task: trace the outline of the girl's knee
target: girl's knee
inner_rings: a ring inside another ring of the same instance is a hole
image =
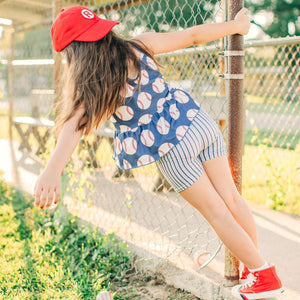
[[[233,216],[232,214],[226,205],[224,205],[224,206],[217,210],[213,211],[211,217],[211,221],[208,222],[214,227],[218,224],[222,224],[222,226],[231,222],[232,222],[233,218]]]
[[[228,218],[232,218],[232,215],[229,208],[226,206],[224,202],[222,202],[217,205],[213,205],[207,209],[209,210],[208,214],[208,218],[207,218],[210,224],[213,225],[213,224],[225,222]]]

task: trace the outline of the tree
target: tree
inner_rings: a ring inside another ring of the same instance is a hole
[[[124,26],[122,31],[120,32],[126,36],[132,36],[137,28],[141,27],[141,32],[145,30],[145,29],[159,32],[168,31],[177,28],[186,28],[194,25],[201,24],[208,21],[215,21],[217,13],[222,9],[219,0],[202,1],[188,0],[161,0],[157,1],[149,1],[123,9],[117,11]],[[106,17],[110,18],[109,13]]]
[[[254,1],[246,0],[244,5],[254,14],[260,12],[271,12],[273,15],[273,20],[268,25],[264,26],[260,26],[264,32],[273,38],[300,35],[300,17],[299,19],[300,11],[300,4],[299,0],[258,0]]]

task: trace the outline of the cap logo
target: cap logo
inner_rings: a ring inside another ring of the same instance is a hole
[[[87,19],[93,19],[94,17],[94,13],[91,11],[87,9],[83,9],[81,12],[82,16]]]

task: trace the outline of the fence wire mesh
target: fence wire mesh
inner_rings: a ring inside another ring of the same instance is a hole
[[[260,202],[272,208],[285,210],[299,214],[299,203],[300,195],[299,191],[300,177],[299,166],[300,156],[299,152],[300,130],[300,89],[299,84],[300,77],[299,73],[300,57],[300,37],[290,38],[253,42],[245,45],[246,54],[245,59],[245,77],[244,88],[247,100],[247,117],[245,137],[245,157],[252,157],[251,161],[244,159],[244,192],[244,196],[253,200],[254,194]]]
[[[81,142],[81,154],[86,164],[96,167],[94,177],[98,181],[93,181],[97,209],[97,213],[93,218],[99,222],[102,227],[112,230],[116,230],[123,238],[133,243],[139,248],[147,250],[152,259],[153,255],[175,261],[182,267],[187,265],[186,260],[192,261],[193,254],[200,250],[203,254],[202,266],[206,265],[218,252],[221,244],[214,232],[202,217],[191,207],[176,195],[160,175],[155,165],[152,165],[131,171],[124,172],[116,168],[112,159],[113,149],[113,142],[110,124],[106,124],[94,136]],[[123,2],[115,6],[108,3],[91,1],[83,3],[105,18],[120,21],[120,25],[115,29],[122,35],[129,38],[146,31],[166,31],[183,28],[209,21],[213,22],[221,18],[222,7],[219,1],[180,1],[137,1]],[[192,94],[198,102],[209,102],[213,95],[215,100],[224,101],[220,94],[221,86],[218,77],[218,68],[221,59],[217,54],[219,47],[219,41],[212,45],[213,51],[209,48],[194,48],[156,57],[163,67],[161,70],[169,84],[183,88]],[[216,120],[223,110],[219,108],[215,115]],[[62,6],[69,5],[71,1],[63,1]]]
[[[193,255],[197,250],[202,253],[202,267],[210,262],[220,249],[221,244],[215,233],[199,213],[175,194],[160,175],[154,164],[137,170],[124,172],[116,168],[112,159],[113,143],[111,125],[108,123],[93,135],[81,141],[77,153],[74,157],[67,172],[69,179],[68,193],[75,197],[68,205],[79,205],[76,200],[85,200],[87,212],[91,214],[86,218],[91,219],[103,228],[117,232],[119,236],[140,248],[148,251],[149,255],[172,259],[176,257],[181,266],[187,266],[186,259],[191,265]],[[13,99],[14,137],[20,140],[20,150],[31,151],[38,154],[45,152],[46,147],[50,147],[49,130],[52,125],[53,114],[49,114],[49,109],[54,100],[53,64],[50,35],[50,26],[45,19],[42,27],[32,26],[23,31],[20,25],[14,34],[14,51],[13,72],[2,71],[5,76],[12,78],[11,98]],[[71,1],[55,1],[57,11],[64,7],[76,4],[87,6],[101,17],[120,21],[120,25],[115,30],[128,39],[144,31],[162,31],[177,30],[206,22],[216,22],[222,19],[221,2],[213,0],[209,2],[184,0],[167,1]],[[158,57],[159,62],[164,66],[161,70],[170,85],[180,87],[186,90],[213,115],[216,121],[226,118],[226,108],[224,96],[221,94],[223,82],[219,80],[218,73],[222,59],[218,54],[220,47],[219,40],[209,46],[198,48],[192,48]],[[10,56],[9,51],[2,57],[9,64]],[[215,100],[217,109],[212,109],[211,105]],[[5,99],[9,99],[9,92],[5,91]],[[27,10],[33,9],[29,2]],[[37,6],[35,14],[40,13]],[[93,195],[86,198],[86,194]],[[70,170],[77,169],[75,173]],[[82,215],[84,210],[80,208]]]
[[[193,261],[194,254],[200,250],[202,267],[211,261],[219,251],[221,243],[212,229],[198,212],[173,192],[158,172],[155,164],[127,172],[117,169],[112,158],[113,148],[111,124],[107,123],[99,131],[82,141],[66,170],[67,192],[66,203],[82,217],[107,230],[114,231],[123,239],[141,249],[145,250],[143,259],[166,258],[182,268],[199,268]],[[54,65],[50,36],[51,11],[76,4],[87,6],[93,10],[101,17],[121,21],[116,30],[128,39],[145,31],[163,31],[176,30],[207,22],[218,22],[222,20],[222,6],[220,1],[162,0],[103,1],[99,0],[87,1],[64,0],[60,1],[24,1],[23,8],[26,12],[27,19],[17,26],[11,43],[11,26],[5,26],[0,39],[0,103],[1,115],[8,116],[9,100],[12,99],[14,123],[13,139],[19,142],[20,150],[42,153],[53,146],[53,139],[49,138],[49,129],[53,126],[51,106],[55,98],[53,69]],[[243,195],[248,199],[262,202],[273,207],[280,207],[299,214],[300,186],[299,163],[300,159],[299,148],[300,125],[299,112],[299,39],[246,44],[245,69],[245,93],[247,102],[243,178]],[[224,72],[223,59],[219,54],[223,47],[218,41],[209,45],[191,48],[158,56],[159,63],[164,66],[161,70],[170,85],[182,88],[191,94],[216,121],[227,137],[227,102],[224,81],[218,77]],[[13,6],[19,1],[4,1],[8,19]],[[44,26],[27,26],[32,11],[37,23]],[[0,137],[8,138],[3,130]],[[8,81],[12,81],[12,88],[8,88]],[[13,58],[10,49],[14,43]],[[1,117],[1,123],[5,124],[5,120]],[[8,68],[12,63],[12,71]],[[52,2],[57,6],[52,8]]]

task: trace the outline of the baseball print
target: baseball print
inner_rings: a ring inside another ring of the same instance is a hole
[[[153,162],[154,162],[154,158],[152,156],[148,155],[144,155],[140,157],[137,162],[137,166],[140,166],[149,164]]]
[[[141,116],[139,120],[138,119],[138,124],[139,126],[144,124],[148,124],[150,123],[152,119],[152,115],[150,114],[146,114],[142,116]]]
[[[181,140],[185,134],[188,128],[188,126],[182,125],[183,126],[179,126],[176,130],[176,136],[178,140]]]
[[[149,108],[151,104],[152,98],[150,94],[146,92],[141,92],[138,97],[137,102],[138,107],[141,109],[145,110]]]
[[[123,165],[124,169],[129,169],[133,167],[131,165],[127,160],[123,159]]]
[[[127,88],[126,99],[128,97],[132,97],[134,93],[134,89],[135,89],[132,85],[128,84],[127,83]]]
[[[158,152],[160,157],[166,154],[173,146],[173,144],[171,143],[165,143],[163,144],[159,147]]]
[[[143,85],[144,85],[148,84],[149,80],[149,74],[146,70],[142,70],[141,73],[141,82],[139,82]]]
[[[123,132],[127,132],[131,130],[132,129],[128,126],[124,125],[120,125],[120,131]]]
[[[152,84],[153,91],[157,93],[162,93],[165,89],[165,84],[163,79],[161,78],[157,78]]]
[[[188,120],[192,121],[198,112],[198,110],[196,109],[190,109],[189,111],[188,109],[187,116]]]
[[[131,155],[136,153],[137,149],[137,142],[134,138],[130,137],[126,138],[125,138],[122,143],[123,148],[125,153]]]
[[[143,130],[141,134],[141,141],[145,146],[150,147],[154,144],[155,140],[154,134],[149,130]]]
[[[115,114],[119,119],[124,121],[128,121],[132,119],[134,115],[133,109],[129,106],[127,106],[123,105],[125,106],[120,106],[115,113]]]
[[[183,104],[187,103],[189,100],[189,96],[184,92],[180,90],[176,90],[174,93],[175,97],[175,99],[179,102]]]
[[[122,145],[120,140],[117,136],[114,140],[115,151],[118,156],[122,151]]]
[[[154,70],[158,70],[157,66],[153,60],[151,58],[147,57],[146,56],[146,61],[149,66]]]
[[[161,135],[166,135],[168,134],[170,129],[170,125],[168,121],[167,120],[166,121],[164,117],[160,117],[160,119],[158,121],[156,126],[158,131]]]
[[[182,139],[199,109],[197,104],[192,101],[189,95],[182,90],[173,88],[169,90],[168,86],[163,77],[160,73],[154,61],[145,54],[141,53],[140,60],[142,61],[140,77],[127,84],[127,97],[123,105],[121,105],[111,119],[118,130],[115,139],[115,160],[120,163],[120,167],[126,169],[134,168],[152,163],[164,155]],[[137,87],[138,79],[140,79],[140,86]]]
[[[172,118],[176,120],[180,117],[180,113],[175,103],[171,105],[169,109],[169,112]]]
[[[166,98],[162,98],[158,100],[157,105],[157,112],[160,113],[163,111],[164,106],[163,106],[166,101]]]

